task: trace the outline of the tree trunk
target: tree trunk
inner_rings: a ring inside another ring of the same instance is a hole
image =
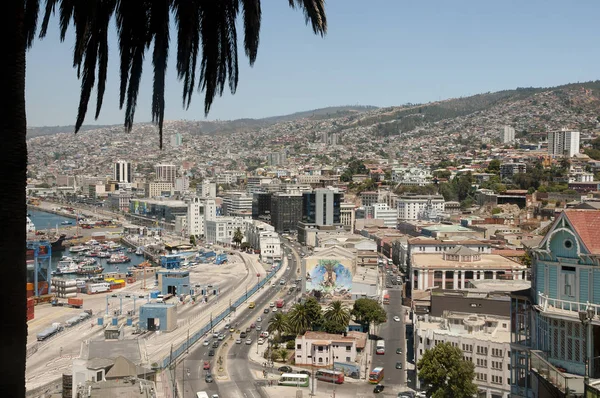
[[[26,254],[25,250],[26,234],[26,172],[27,160],[25,94],[25,40],[23,28],[24,16],[24,0],[9,0],[2,4],[3,11],[0,26],[0,35],[3,43],[0,67],[0,137],[2,146],[0,157],[0,266],[8,282],[3,284],[3,298],[0,302],[0,313],[2,317],[0,336],[1,369],[2,379],[0,395],[4,397],[25,397],[25,365],[27,330],[26,317]]]

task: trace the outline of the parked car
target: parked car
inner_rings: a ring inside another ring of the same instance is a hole
[[[262,321],[262,317],[259,316],[256,321],[257,322],[261,322]]]
[[[246,333],[250,333],[252,328],[251,327],[247,327],[245,331]]]
[[[301,370],[297,373],[306,375],[310,376],[311,374],[311,372],[307,370]]]
[[[402,354],[402,352],[401,348],[397,348],[396,353],[398,354]]]
[[[293,369],[289,366],[282,366],[278,368],[278,372],[279,371],[283,373],[292,373]]]
[[[272,302],[270,302],[269,306],[270,308],[274,308],[275,306],[276,305]]]
[[[398,361],[397,361],[395,366],[397,370],[398,369],[402,369],[402,362]]]
[[[255,322],[254,324],[253,322],[250,326],[251,329],[255,328],[256,326]]]
[[[259,338],[257,342],[258,345],[260,345],[264,344],[265,340],[264,338]]]
[[[256,328],[257,331],[260,331],[262,329],[261,325],[257,325]]]
[[[379,384],[377,384],[374,389],[373,392],[375,393],[379,393],[383,391],[385,387],[383,385]]]
[[[393,319],[395,322],[399,322],[400,321],[400,317],[398,316],[394,316]]]
[[[270,312],[269,308],[265,308],[263,312],[266,314],[268,314]]]

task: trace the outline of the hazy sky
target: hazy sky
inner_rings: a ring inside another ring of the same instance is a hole
[[[597,29],[600,4],[597,0],[567,2],[550,0],[490,1],[327,0],[328,33],[324,38],[314,35],[310,27],[305,26],[302,13],[287,6],[287,0],[262,0],[263,17],[258,59],[252,69],[240,50],[240,82],[235,96],[226,93],[215,101],[208,119],[260,118],[329,106],[354,104],[384,106],[422,102],[526,86],[552,86],[572,82],[600,79],[600,34]],[[58,20],[54,18],[45,40],[37,41],[27,56],[27,108],[28,126],[74,125],[80,91],[79,83],[72,65],[73,29],[62,44],[58,39]],[[91,101],[85,124],[115,124],[123,122],[123,112],[118,109],[118,50],[114,28],[110,38],[109,77],[101,115],[96,122],[93,118],[95,102]],[[165,120],[188,119],[203,120],[203,94],[195,95],[187,112],[181,106],[181,84],[176,78],[174,66],[176,43],[172,40],[167,81]],[[152,71],[150,51],[145,67],[136,115],[136,122],[150,121]]]

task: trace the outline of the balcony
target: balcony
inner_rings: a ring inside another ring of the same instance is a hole
[[[592,303],[577,302],[559,299],[551,298],[547,295],[541,292],[538,292],[538,306],[542,312],[550,312],[563,313],[561,314],[572,316],[578,319],[578,312],[583,311],[587,311],[587,308],[591,308],[594,313],[594,319],[600,315],[600,305]]]
[[[532,350],[531,352],[530,363],[531,371],[537,373],[540,379],[544,380],[553,386],[559,391],[566,396],[583,396],[584,392],[584,380],[581,376],[577,376],[564,373],[560,371],[545,359],[543,351],[536,351]]]

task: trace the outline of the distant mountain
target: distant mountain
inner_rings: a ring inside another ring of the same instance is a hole
[[[260,119],[252,119],[250,118],[227,121],[187,121],[192,124],[196,124],[197,130],[194,131],[199,134],[208,134],[217,132],[224,133],[234,131],[243,128],[253,128],[264,127],[281,122],[307,118],[314,119],[323,119],[334,118],[356,114],[377,109],[375,106],[364,106],[357,105],[353,106],[347,106],[329,107],[300,112],[287,115],[269,117]],[[29,127],[27,131],[27,138],[33,138],[39,136],[56,134],[61,133],[72,133],[74,130],[74,126],[45,126],[43,127]],[[80,130],[81,132],[116,126],[117,125],[83,125]]]

